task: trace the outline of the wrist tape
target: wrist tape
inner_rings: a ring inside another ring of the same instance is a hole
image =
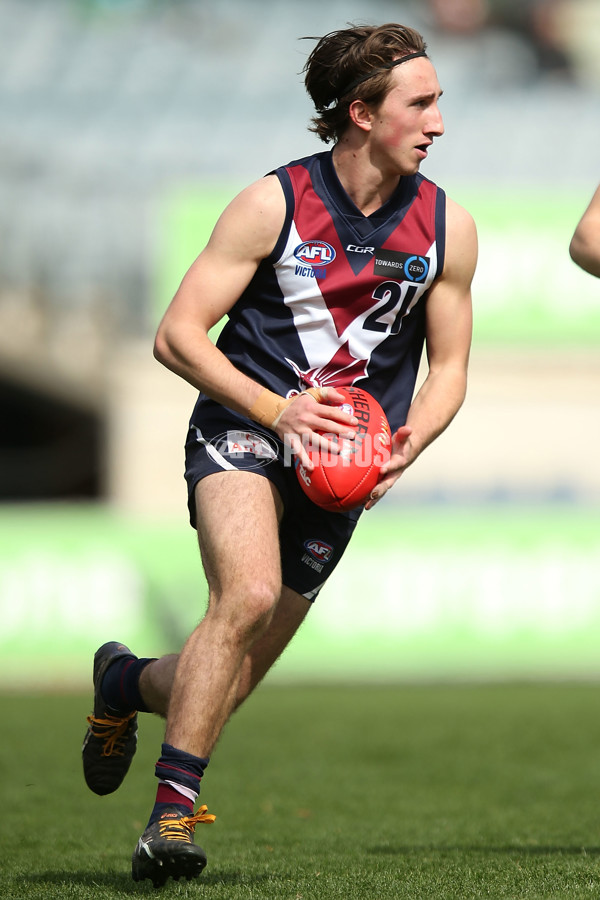
[[[272,429],[276,427],[284,411],[300,394],[295,395],[289,398],[285,398],[267,389],[264,389],[248,412],[248,416],[257,423]],[[309,393],[317,402],[322,402],[326,400],[327,394],[327,388],[310,388],[303,392],[303,394]]]

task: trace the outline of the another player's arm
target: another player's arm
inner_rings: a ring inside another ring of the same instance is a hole
[[[471,284],[477,260],[477,238],[475,225],[471,216],[454,202],[447,199],[447,231],[445,264],[442,274],[430,289],[426,302],[426,345],[428,373],[410,407],[405,426],[398,429],[393,438],[392,455],[389,464],[382,469],[382,478],[374,491],[368,509],[386,492],[426,447],[446,429],[460,408],[466,395],[468,363],[472,336],[472,317]]]
[[[577,225],[569,246],[569,252],[573,261],[587,272],[600,278],[600,185],[599,185],[582,217]]]
[[[207,333],[234,305],[250,282],[260,262],[272,252],[284,222],[285,200],[279,181],[273,176],[268,176],[243,190],[223,212],[206,247],[189,269],[162,319],[155,338],[154,353],[157,360],[195,387],[218,402],[245,415],[249,415],[281,434],[292,435],[291,443],[310,468],[310,458],[302,451],[299,435],[313,436],[315,429],[330,433],[347,433],[351,418],[336,407],[328,406],[309,395],[301,395],[286,407],[284,399],[265,392],[265,387],[238,370],[213,343]],[[342,402],[343,397],[330,388],[320,393],[320,399],[328,403]],[[273,421],[267,421],[272,412]]]

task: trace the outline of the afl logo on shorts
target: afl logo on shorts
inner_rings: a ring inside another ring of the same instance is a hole
[[[325,563],[329,561],[332,555],[333,549],[329,544],[317,539],[310,539],[304,542],[304,547],[312,557],[322,563]]]
[[[336,257],[336,253],[333,247],[326,242],[318,240],[310,240],[302,243],[295,248],[294,253],[295,258],[307,265],[325,266],[332,262]]]

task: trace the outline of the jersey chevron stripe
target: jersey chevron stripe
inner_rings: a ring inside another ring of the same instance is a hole
[[[364,216],[344,190],[335,171],[331,150],[295,161],[276,170],[286,201],[286,221],[271,258],[262,262],[247,289],[230,312],[230,320],[221,333],[217,344],[237,367],[283,397],[311,386],[331,386],[359,383],[381,403],[393,429],[404,423],[413,394],[424,342],[424,316],[428,290],[441,271],[445,242],[445,193],[422,174],[402,177],[394,194],[371,216]]]

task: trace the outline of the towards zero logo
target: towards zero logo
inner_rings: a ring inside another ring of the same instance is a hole
[[[404,280],[417,284],[425,282],[430,270],[430,258],[417,254],[391,250],[377,249],[374,256],[374,274],[394,278],[398,280]]]

